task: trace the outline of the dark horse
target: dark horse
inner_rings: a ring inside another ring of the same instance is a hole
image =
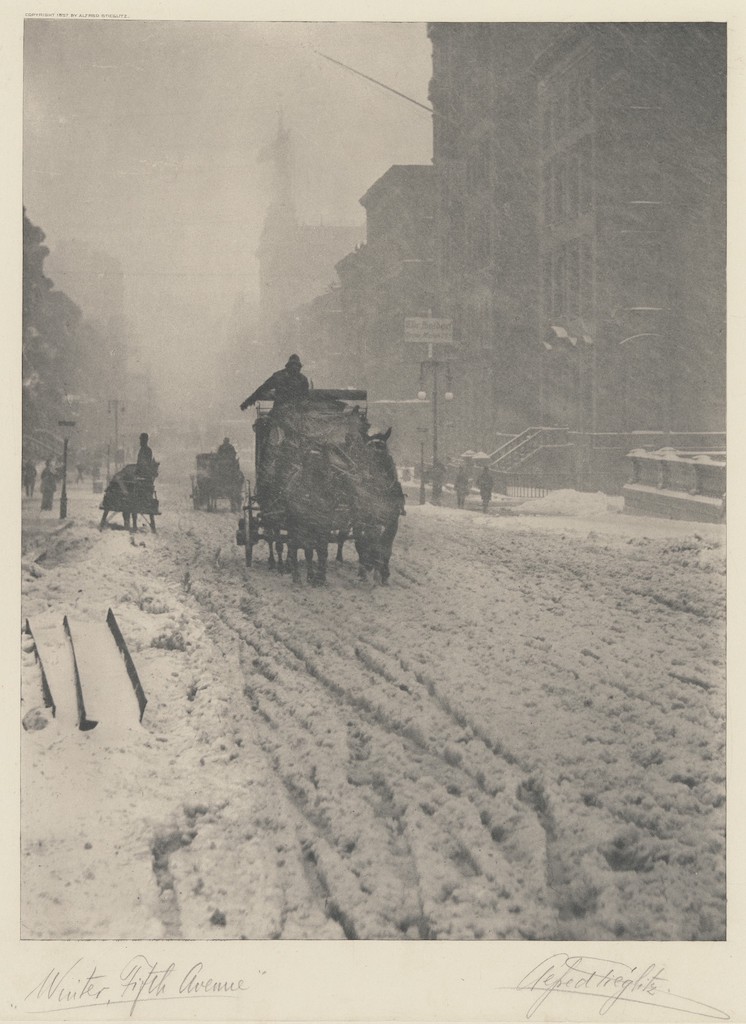
[[[302,451],[300,459],[289,473],[284,490],[284,501],[286,517],[288,558],[294,581],[299,583],[300,577],[297,556],[299,548],[304,549],[307,581],[314,585],[323,585],[326,581],[329,541],[337,526],[340,506],[351,503],[351,495],[347,495],[346,478],[335,465],[329,449],[324,446],[312,446]],[[312,561],[315,553],[317,562]]]
[[[364,579],[372,569],[382,584],[386,584],[390,575],[389,564],[394,540],[398,530],[399,516],[404,514],[404,496],[393,461],[386,444],[391,432],[390,428],[386,433],[370,436],[359,449],[353,520],[353,534],[359,558],[359,576]]]
[[[145,476],[134,463],[126,465],[112,477],[106,488],[100,507],[103,511],[99,526],[101,529],[107,522],[109,512],[122,512],[125,528],[130,530],[130,521],[132,532],[137,530],[137,514],[149,515],[151,532],[156,532],[155,515],[159,513],[158,501],[154,491],[154,480],[158,473],[159,462],[152,461],[152,471]]]

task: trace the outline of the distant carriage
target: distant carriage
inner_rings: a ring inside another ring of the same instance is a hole
[[[226,456],[219,452],[197,454],[196,459],[196,473],[191,477],[193,506],[195,510],[217,511],[219,499],[227,499],[230,504],[230,511],[235,512],[240,511],[245,480],[239,461],[235,456]]]
[[[158,499],[154,487],[154,481],[158,474],[159,463],[153,461],[153,472],[146,474],[135,464],[127,464],[113,476],[106,487],[100,507],[103,511],[100,523],[100,528],[106,525],[108,516],[111,512],[122,513],[125,528],[135,531],[137,527],[137,515],[148,516],[152,533],[156,530],[154,517],[160,514]]]
[[[287,548],[287,562],[298,579],[297,551],[301,547],[305,552],[307,577],[312,584],[325,582],[328,544],[337,542],[337,558],[341,560],[342,546],[348,537],[354,536],[363,569],[381,568],[381,558],[371,557],[372,522],[377,516],[375,499],[369,499],[371,480],[378,480],[376,459],[370,459],[369,444],[385,445],[385,439],[368,437],[365,410],[358,404],[366,400],[367,392],[349,389],[312,390],[307,398],[272,412],[259,406],[254,428],[256,435],[256,489],[252,492],[249,487],[236,539],[245,549],[247,566],[252,563],[253,547],[262,539],[269,544],[269,563],[283,569],[283,550]],[[401,498],[396,499],[395,519],[401,512]],[[381,577],[388,576],[388,556]]]

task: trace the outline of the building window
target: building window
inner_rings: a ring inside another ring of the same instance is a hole
[[[542,144],[545,150],[551,146],[551,111],[549,106],[547,104],[542,113]]]
[[[548,226],[552,224],[553,200],[553,163],[548,163],[544,165],[542,173],[543,199],[543,220],[545,225]]]
[[[478,266],[486,266],[490,261],[491,250],[490,245],[490,231],[489,220],[486,216],[472,221],[469,227],[469,253],[471,261]]]
[[[564,160],[558,159],[554,162],[553,187],[553,223],[557,224],[562,222],[564,218],[565,205],[566,199],[566,166]]]
[[[580,252],[580,246],[576,243],[567,247],[566,258],[566,298],[565,307],[568,314],[575,316],[579,315],[581,309],[580,286],[581,279]]]
[[[566,91],[562,88],[558,93],[555,103],[555,118],[556,138],[562,138],[567,130],[567,96]]]
[[[568,158],[568,166],[567,199],[568,215],[571,220],[576,220],[579,214],[580,206],[580,165],[581,163],[579,154],[576,152]]]
[[[552,310],[554,315],[558,315],[565,312],[565,296],[566,260],[565,253],[560,250],[556,255],[554,263],[554,272],[552,286]]]
[[[591,72],[587,72],[581,76],[579,83],[578,97],[580,114],[584,120],[592,116],[593,84]]]
[[[581,214],[587,214],[592,211],[593,201],[593,155],[592,140],[591,136],[585,136],[581,142],[579,152],[579,210]]]
[[[545,312],[551,317],[554,313],[554,303],[552,253],[546,253],[543,259],[543,273],[542,277],[543,293],[543,303]]]
[[[589,316],[593,314],[594,305],[593,286],[593,256],[592,243],[590,239],[583,239],[580,244],[580,309],[582,314]]]
[[[575,129],[581,120],[580,97],[580,82],[576,76],[568,83],[568,124],[571,129]]]

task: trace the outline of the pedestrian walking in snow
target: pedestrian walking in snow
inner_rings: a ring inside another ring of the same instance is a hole
[[[458,508],[464,508],[465,504],[465,500],[470,488],[470,482],[468,473],[465,466],[461,465],[459,468],[455,481],[455,487],[457,499],[457,504]]]
[[[41,477],[41,483],[42,497],[41,510],[44,511],[52,510],[54,496],[57,484],[57,477],[51,465],[51,460],[47,459]]]
[[[26,497],[33,497],[37,472],[35,464],[30,458],[24,463],[22,476]]]
[[[436,461],[433,466],[432,473],[432,503],[436,505],[441,505],[442,491],[446,475],[446,471],[445,467],[440,461]]]
[[[492,496],[494,484],[494,479],[488,467],[485,466],[477,478],[476,483],[479,489],[484,513],[487,512]]]

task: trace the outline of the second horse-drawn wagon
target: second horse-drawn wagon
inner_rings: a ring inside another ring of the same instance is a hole
[[[229,499],[231,512],[236,512],[240,510],[244,484],[244,476],[240,468],[239,460],[233,455],[225,455],[219,452],[197,454],[196,460],[195,474],[191,477],[193,506],[195,510],[217,511],[219,499]]]
[[[252,564],[254,546],[263,539],[269,546],[269,563],[283,569],[282,555],[285,547],[294,578],[298,579],[297,550],[303,548],[309,582],[325,583],[328,543],[338,543],[337,557],[340,561],[344,539],[354,537],[362,572],[376,567],[383,581],[388,577],[388,559],[399,516],[403,511],[403,496],[386,443],[388,435],[370,435],[365,406],[367,392],[353,389],[311,389],[307,397],[274,409],[265,405],[257,406],[255,457],[255,488],[248,485],[236,541],[245,547],[246,565]]]

